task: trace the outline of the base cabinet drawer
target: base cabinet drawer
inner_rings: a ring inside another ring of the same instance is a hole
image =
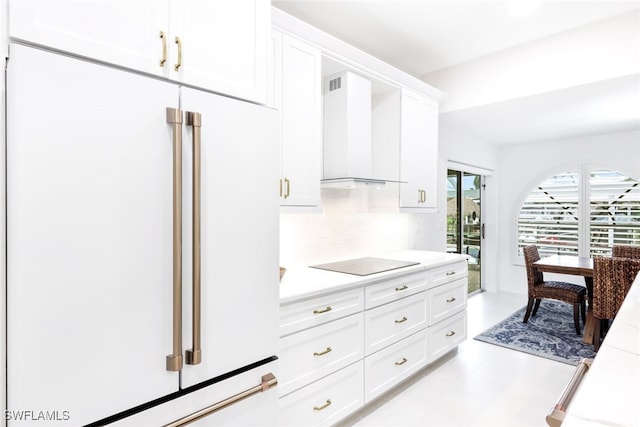
[[[466,277],[429,290],[429,325],[433,325],[457,313],[463,311],[466,307],[468,286],[468,281]]]
[[[424,272],[405,276],[369,286],[365,288],[365,308],[368,309],[397,300],[417,293],[427,289],[427,276]]]
[[[280,362],[279,395],[283,396],[305,385],[359,360],[364,356],[363,314],[360,313],[341,319],[307,330],[281,338],[279,358]]]
[[[284,305],[280,307],[280,336],[285,336],[308,328],[313,327],[356,313],[361,312],[364,308],[364,292],[361,288],[329,295]]]
[[[359,361],[299,390],[279,399],[279,425],[292,426],[312,426],[331,425],[346,417],[364,405],[363,389],[364,373],[363,362]]]
[[[428,328],[429,334],[429,362],[431,363],[466,340],[467,336],[466,319],[466,311],[454,316],[440,323]]]
[[[432,269],[428,271],[428,279],[429,287],[435,287],[463,277],[467,277],[468,273],[468,265],[466,260],[457,261],[457,262]]]
[[[365,402],[367,403],[422,368],[428,364],[428,334],[426,329],[425,329],[393,345],[365,358]]]
[[[426,327],[428,322],[428,306],[426,298],[426,291],[370,310],[365,311],[365,354],[369,355],[390,345]]]

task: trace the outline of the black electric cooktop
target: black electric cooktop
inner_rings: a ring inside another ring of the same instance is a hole
[[[360,258],[335,262],[310,266],[311,268],[315,268],[325,270],[361,276],[365,276],[378,273],[420,264],[417,262],[405,261],[370,257],[363,258]]]

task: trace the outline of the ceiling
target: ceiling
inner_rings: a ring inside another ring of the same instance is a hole
[[[640,8],[640,1],[601,1],[543,0],[535,11],[526,15],[514,14],[510,8],[511,3],[524,4],[535,0],[348,0],[271,0],[274,6],[315,26],[402,70],[419,78],[426,74],[584,25],[628,12]],[[458,111],[441,114],[441,125],[457,127],[481,139],[501,145],[580,136],[640,128],[640,76],[580,89],[576,88]],[[602,109],[605,104],[608,111],[598,111],[598,106]],[[638,112],[629,113],[629,107]],[[508,126],[503,120],[509,117]],[[612,118],[619,111],[621,115]]]

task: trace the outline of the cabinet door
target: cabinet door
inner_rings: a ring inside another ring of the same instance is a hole
[[[293,206],[320,206],[320,165],[322,105],[321,92],[321,56],[319,50],[287,35],[282,35],[282,97],[281,101],[282,127],[282,168],[283,190],[282,205]]]
[[[437,203],[437,174],[438,156],[437,136],[438,108],[437,103],[416,94],[403,89],[401,104],[401,181],[407,182],[401,186],[400,208],[435,208]]]
[[[278,197],[275,184],[278,178],[277,111],[256,105],[188,88],[181,88],[181,105],[183,110],[201,113],[201,287],[202,364],[184,366],[181,386],[186,387],[275,355],[278,347],[279,274],[278,261],[279,212]],[[191,332],[191,228],[191,149],[192,131],[187,127],[184,136],[183,249],[184,326],[185,348],[190,348]]]
[[[198,0],[172,0],[171,12],[172,42],[178,37],[181,42],[181,65],[178,70],[178,78],[184,83],[264,104],[267,99],[267,78],[268,52],[270,33],[270,2],[266,0],[242,0],[224,1]],[[174,49],[174,55],[178,55],[178,50]]]
[[[164,74],[167,67],[161,67],[162,49],[163,40],[159,37],[162,30],[168,39],[169,21],[169,0],[147,0],[125,1],[101,0],[84,1],[70,0],[18,0],[10,2],[9,23],[9,35],[14,38],[110,63],[158,75]]]
[[[174,85],[19,45],[12,45],[7,77],[7,371],[8,411],[33,410],[67,411],[73,425],[83,425],[178,390],[178,375],[165,369],[165,358],[171,351],[172,223],[172,154],[171,133],[166,122],[166,107],[178,104],[178,92]],[[10,421],[9,426],[30,424]],[[35,425],[41,425],[43,420],[32,420]]]

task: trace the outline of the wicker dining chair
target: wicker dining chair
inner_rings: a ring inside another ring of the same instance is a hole
[[[529,319],[530,315],[535,316],[541,303],[542,299],[552,299],[568,303],[573,305],[573,313],[575,329],[577,335],[581,335],[581,329],[579,319],[580,316],[584,325],[586,316],[585,311],[585,299],[587,291],[586,287],[573,283],[558,281],[544,281],[543,274],[536,269],[533,263],[540,259],[538,249],[536,245],[529,245],[523,249],[527,276],[528,288],[528,303],[524,318],[523,323],[527,323]]]
[[[640,259],[640,246],[618,245],[614,245],[612,248],[612,257],[616,257],[636,259]]]
[[[614,319],[620,308],[636,276],[640,270],[640,259],[636,259],[616,257],[594,257],[593,303],[594,331],[594,348],[597,352],[608,327],[609,320]]]

